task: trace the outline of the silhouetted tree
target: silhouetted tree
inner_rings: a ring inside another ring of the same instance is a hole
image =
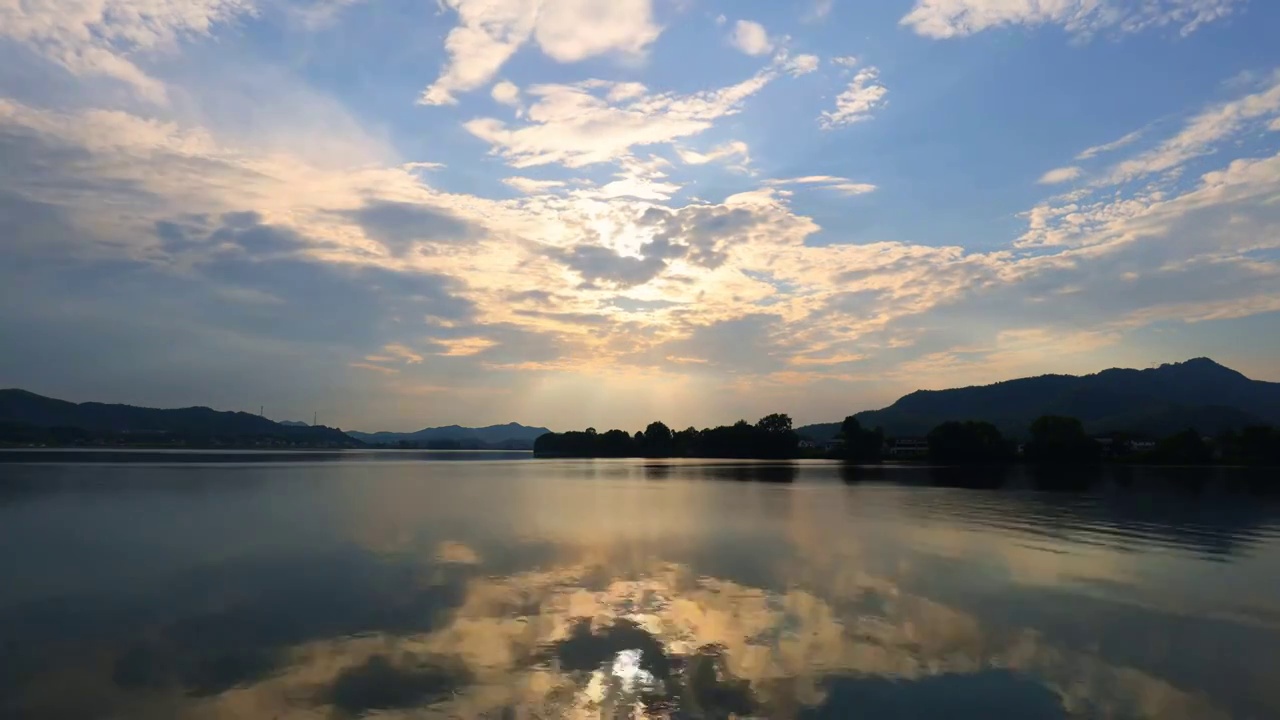
[[[673,455],[683,457],[694,457],[700,450],[701,441],[700,436],[700,431],[691,426],[681,431],[675,433],[673,437]]]
[[[612,429],[599,436],[599,444],[600,454],[605,457],[628,457],[635,456],[636,445],[631,435],[624,430]]]
[[[538,438],[534,445],[535,454],[542,456],[579,457],[663,457],[667,456],[776,459],[795,458],[798,454],[798,437],[792,429],[792,420],[786,414],[771,414],[754,426],[742,419],[731,426],[721,426],[700,431],[692,427],[674,434],[661,422],[651,423],[645,431],[631,435],[621,430],[611,430],[600,435],[590,428],[584,432],[548,433]]]
[[[1233,461],[1251,465],[1280,466],[1280,429],[1267,426],[1251,426],[1245,428],[1232,443],[1224,443],[1224,454]]]
[[[762,418],[755,424],[755,443],[757,444],[758,452],[742,456],[746,457],[787,458],[795,457],[798,451],[799,438],[792,428],[792,420],[787,414],[773,413]]]
[[[983,464],[996,464],[1009,460],[1012,453],[998,429],[990,423],[977,421],[949,421],[935,427],[927,436],[930,459],[935,462],[950,465]]]
[[[1153,462],[1172,464],[1207,464],[1213,460],[1213,452],[1209,445],[1205,443],[1200,433],[1193,429],[1189,429],[1159,441],[1150,453],[1147,459]]]
[[[672,455],[674,447],[674,437],[670,428],[663,423],[655,421],[647,426],[644,432],[642,446],[647,457],[667,457]]]
[[[1086,434],[1079,419],[1071,417],[1055,416],[1046,415],[1036,419],[1030,426],[1031,441],[1025,445],[1025,455],[1027,460],[1034,463],[1062,465],[1097,463],[1101,456],[1101,446]]]
[[[874,430],[863,429],[859,420],[854,416],[847,416],[842,423],[839,437],[843,443],[839,453],[845,461],[862,463],[871,462],[877,462],[881,459],[884,443],[884,434],[882,429],[878,427]]]
[[[792,421],[788,414],[773,413],[762,418],[756,423],[756,427],[767,433],[783,433],[792,431]]]

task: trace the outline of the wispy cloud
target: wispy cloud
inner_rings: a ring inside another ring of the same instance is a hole
[[[1138,4],[1115,0],[1065,0],[1049,3],[1025,2],[1004,2],[997,0],[919,0],[901,22],[923,36],[941,38],[963,36],[1009,25],[1035,26],[1049,24],[1060,25],[1070,33],[1086,36],[1109,30],[1127,33],[1138,32],[1151,27],[1176,26],[1182,35],[1188,35],[1203,25],[1225,18],[1242,3],[1237,0],[1156,0]]]
[[[1048,171],[1041,176],[1037,182],[1046,185],[1059,184],[1072,181],[1082,176],[1083,172],[1082,168],[1075,166],[1069,166],[1053,169]]]
[[[253,0],[150,0],[141,4],[124,0],[97,0],[77,4],[10,2],[0,8],[0,35],[23,44],[74,74],[112,78],[130,85],[146,100],[162,104],[168,98],[164,85],[137,65],[131,55],[168,51],[185,38],[207,35],[218,25],[255,11]]]
[[[809,185],[837,191],[846,195],[859,195],[872,192],[877,189],[875,184],[855,182],[843,177],[821,175],[767,180],[765,184],[772,187],[780,187],[792,185]]]
[[[846,126],[870,119],[874,111],[881,108],[888,102],[884,99],[889,90],[879,83],[879,70],[874,67],[868,67],[859,71],[844,91],[837,96],[835,110],[823,112],[820,121],[823,128],[830,129]]]
[[[634,148],[670,142],[697,135],[711,127],[720,118],[740,112],[745,101],[769,83],[775,75],[767,71],[731,86],[687,95],[671,93],[651,93],[641,86],[593,80],[570,85],[536,85],[527,89],[527,95],[534,99],[528,109],[526,122],[512,126],[494,118],[481,118],[464,123],[467,130],[488,143],[514,167],[521,168],[554,163],[577,167],[616,160],[629,155]]]
[[[1075,156],[1075,160],[1087,160],[1102,155],[1110,153],[1123,148],[1135,142],[1142,137],[1144,130],[1139,129],[1123,136],[1114,141],[1090,147],[1085,149]]]

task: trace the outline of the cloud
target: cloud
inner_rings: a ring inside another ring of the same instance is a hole
[[[820,64],[820,57],[810,54],[801,54],[794,57],[789,57],[782,64],[783,70],[793,77],[797,77],[811,73],[817,70]]]
[[[878,83],[879,71],[874,67],[867,67],[858,72],[845,90],[836,97],[836,110],[823,112],[820,118],[820,123],[824,129],[832,129],[849,125],[869,119],[873,111],[883,107],[887,102],[884,98],[888,91],[886,87]]]
[[[831,58],[831,62],[839,66],[850,68],[855,67],[859,61],[856,56],[837,56]]]
[[[745,142],[739,141],[731,141],[715,147],[705,153],[700,153],[695,151],[683,149],[677,149],[678,156],[683,163],[691,165],[701,165],[733,158],[739,159],[740,166],[744,166],[750,162],[749,148]]]
[[[1095,146],[1090,147],[1080,152],[1075,158],[1077,160],[1086,160],[1124,148],[1140,139],[1144,132],[1142,129],[1129,133],[1114,141]]]
[[[843,177],[821,175],[767,180],[764,185],[772,187],[779,187],[791,185],[814,185],[827,189],[835,190],[846,195],[858,195],[873,192],[878,188],[874,185],[867,183],[858,183]]]
[[[520,92],[518,86],[511,82],[504,80],[494,85],[491,91],[491,97],[497,102],[501,104],[514,106],[519,104]]]
[[[567,184],[563,181],[549,180],[540,180],[524,177],[508,177],[503,179],[503,183],[525,194],[536,194],[551,191],[563,187]]]
[[[532,39],[544,54],[557,62],[570,63],[610,53],[633,57],[641,55],[661,33],[661,28],[653,23],[651,0],[456,0],[444,0],[444,4],[458,14],[458,24],[446,37],[445,48],[450,60],[437,80],[423,92],[420,102],[431,105],[455,104],[455,93],[477,89],[491,80],[516,51]]]
[[[368,202],[360,208],[345,213],[360,225],[368,236],[382,244],[389,252],[399,255],[406,252],[418,243],[452,243],[467,240],[477,236],[479,229],[474,225],[444,210],[413,203],[378,200]]]
[[[770,40],[767,32],[761,24],[752,21],[738,20],[734,26],[731,42],[735,48],[748,55],[757,56],[769,53],[773,48],[773,44]]]
[[[423,360],[422,355],[399,343],[391,343],[383,347],[383,351],[406,364],[420,364]]]
[[[1046,172],[1037,180],[1037,184],[1058,184],[1071,181],[1079,178],[1083,173],[1082,167],[1074,166],[1068,166],[1054,169]]]
[[[638,257],[622,255],[612,249],[595,245],[582,244],[569,249],[552,251],[552,256],[561,261],[589,284],[603,283],[617,287],[626,288],[647,283],[667,268],[666,258],[659,254]]]
[[[493,118],[476,119],[463,124],[470,133],[487,142],[514,167],[521,168],[556,163],[573,168],[620,159],[629,155],[633,148],[665,143],[696,135],[710,128],[716,120],[740,112],[744,102],[770,82],[775,75],[767,71],[732,86],[685,95],[673,93],[650,93],[636,84],[591,80],[569,85],[536,85],[528,88],[526,94],[536,100],[528,107],[523,122],[513,126]]]
[[[1014,25],[1037,26],[1049,24],[1061,26],[1069,33],[1086,37],[1104,31],[1131,33],[1154,27],[1178,26],[1180,34],[1188,35],[1203,25],[1227,17],[1240,3],[1236,0],[1154,0],[1142,3],[1130,3],[1123,0],[1060,0],[1053,2],[986,0],[917,0],[913,9],[899,21],[920,35],[935,38],[961,37],[996,28]]]
[[[169,50],[184,39],[208,35],[216,25],[255,11],[251,0],[150,0],[140,3],[123,0],[93,0],[69,5],[55,2],[7,2],[0,7],[0,35],[20,43],[75,75],[108,77],[129,84],[146,100],[162,104],[166,99],[166,91],[162,83],[146,73],[130,57]]]
[[[437,170],[444,169],[447,165],[437,162],[428,162],[422,161],[420,162],[412,162],[404,163],[401,167],[407,171],[428,170]]]

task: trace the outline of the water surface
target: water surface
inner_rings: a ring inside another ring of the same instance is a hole
[[[844,470],[834,465],[675,461],[538,461],[521,454],[427,453],[3,453],[0,480],[0,716],[19,718],[196,718],[663,717],[1280,718],[1280,523],[1274,502],[1232,471],[1127,471],[1102,477],[995,477],[918,468]]]

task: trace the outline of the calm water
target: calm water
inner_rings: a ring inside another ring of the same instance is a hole
[[[536,461],[526,457],[425,453],[279,454],[9,454],[0,465],[0,716],[8,718],[433,718],[684,717],[1055,718],[1280,718],[1280,514],[1273,498],[1250,494],[1229,478],[1180,474],[1174,491],[1146,472],[1108,477],[1087,492],[1046,492],[1035,488],[1084,485],[1076,479],[1003,478],[1002,491],[940,486],[985,483],[918,468],[845,472],[821,462],[790,467],[700,462]]]

